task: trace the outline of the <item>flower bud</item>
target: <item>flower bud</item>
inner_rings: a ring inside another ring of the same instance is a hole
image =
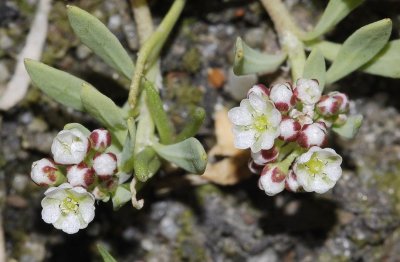
[[[44,158],[43,159],[33,162],[31,170],[31,178],[35,184],[42,186],[53,186],[57,184],[61,183],[64,178],[62,174],[51,160]]]
[[[92,131],[89,137],[90,143],[91,143],[91,147],[97,151],[103,151],[111,145],[111,135],[109,131],[105,129],[101,128],[102,129],[96,129]]]
[[[273,162],[278,158],[279,154],[278,148],[274,147],[268,150],[263,150],[253,153],[255,152],[251,152],[251,156],[255,164],[260,165],[258,166],[263,166],[267,163]]]
[[[294,170],[290,170],[285,182],[285,186],[286,190],[294,192],[298,192],[301,188],[300,184],[298,183],[296,174],[292,171]]]
[[[321,147],[327,144],[327,130],[325,124],[322,122],[315,122],[315,123],[304,125],[301,131],[297,140],[300,146],[307,148],[309,148],[313,146],[317,146]]]
[[[248,167],[251,172],[252,173],[258,175],[260,175],[262,170],[264,166],[263,165],[259,165],[255,163],[252,159],[250,159],[249,158]]]
[[[105,190],[102,186],[98,185],[93,189],[92,193],[96,200],[100,200],[104,202],[105,202],[109,201],[110,197],[110,196],[106,189]]]
[[[345,114],[339,114],[337,118],[335,120],[333,124],[338,127],[338,126],[342,126],[347,122],[348,118],[349,117]]]
[[[331,116],[346,112],[348,108],[349,105],[348,98],[345,94],[338,92],[335,91],[321,97],[321,98],[317,105],[317,110],[321,115],[326,116]]]
[[[270,90],[270,99],[274,102],[275,106],[278,110],[282,112],[286,112],[288,111],[294,106],[295,102],[295,97],[292,90],[290,83],[286,83],[282,84],[277,84],[272,86]]]
[[[313,123],[313,118],[308,115],[296,109],[293,109],[289,112],[289,116],[300,123],[301,126],[305,126],[304,125]]]
[[[321,96],[321,89],[320,89],[318,81],[314,79],[303,79],[301,78],[297,80],[295,89],[294,90],[294,94],[298,100],[302,102],[304,104],[311,105],[316,103],[320,100]]]
[[[117,158],[115,154],[111,153],[101,153],[103,154],[98,154],[94,157],[93,162],[93,168],[96,173],[99,177],[100,179],[105,180],[109,179],[116,172],[117,168]]]
[[[63,130],[59,132],[53,141],[51,148],[52,153],[54,157],[54,160],[56,163],[69,165],[70,164],[77,164],[83,161],[86,155],[89,148],[89,143],[88,139],[82,132],[77,129],[72,129],[70,130]]]
[[[261,177],[259,178],[258,185],[261,190],[264,190],[267,195],[272,196],[277,194],[281,192],[285,187],[285,181],[287,174],[281,170],[281,169],[278,165],[274,164],[267,164],[264,168],[261,173]]]
[[[93,184],[95,178],[93,169],[88,167],[87,166],[86,164],[82,162],[82,163],[68,167],[67,172],[67,179],[70,184],[74,187],[80,186],[86,188]]]
[[[257,95],[262,95],[269,96],[270,92],[270,91],[265,85],[261,84],[256,84],[258,85],[255,85],[251,88],[248,91],[247,95],[248,99],[251,93],[255,93]]]
[[[297,139],[300,129],[301,131],[301,124],[297,121],[293,119],[288,117],[284,117],[281,122],[280,125],[280,134],[279,138],[284,141],[289,142],[297,141],[295,140]]]

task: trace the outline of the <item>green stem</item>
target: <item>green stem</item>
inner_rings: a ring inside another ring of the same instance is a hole
[[[289,168],[292,164],[295,159],[296,158],[304,152],[304,149],[298,147],[292,151],[286,157],[283,161],[277,163],[280,169],[286,173],[288,172]]]
[[[131,108],[134,108],[136,104],[138,93],[139,93],[141,80],[143,76],[147,66],[151,66],[155,61],[158,56],[160,51],[173,27],[174,26],[182,11],[185,4],[186,0],[175,0],[172,6],[163,20],[157,29],[144,43],[138,54],[138,58],[130,87],[129,97],[128,100]]]
[[[301,29],[299,29],[291,18],[291,16],[284,5],[281,0],[261,0],[261,1],[273,22],[278,33],[279,38],[282,48],[288,55],[289,62],[291,66],[292,75],[293,81],[301,77],[303,73],[303,69],[305,64],[306,58],[303,42],[299,38],[303,33]]]

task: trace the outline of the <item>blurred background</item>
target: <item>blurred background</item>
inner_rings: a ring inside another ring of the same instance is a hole
[[[86,114],[61,106],[32,86],[23,95],[23,99],[0,113],[0,207],[2,215],[0,253],[7,261],[101,261],[95,245],[101,243],[120,261],[388,261],[400,261],[400,81],[355,72],[334,85],[336,89],[346,93],[354,100],[353,109],[364,115],[364,123],[355,139],[349,142],[333,136],[330,144],[344,157],[343,176],[333,190],[324,195],[283,193],[271,198],[257,188],[257,177],[248,176],[246,153],[216,148],[231,131],[226,126],[226,110],[237,105],[251,85],[257,82],[256,75],[238,79],[232,73],[233,49],[236,38],[240,35],[251,47],[270,52],[277,52],[279,45],[271,22],[259,1],[241,0],[189,0],[160,58],[163,81],[162,95],[175,125],[182,126],[189,111],[199,104],[207,110],[207,118],[198,136],[207,150],[214,149],[206,179],[186,175],[179,171],[162,171],[140,192],[146,204],[139,212],[129,204],[114,213],[111,203],[96,205],[96,218],[87,228],[74,235],[67,235],[42,221],[40,204],[44,190],[31,182],[29,175],[32,162],[48,155],[53,137],[68,122],[79,122],[91,129],[98,128],[98,124]],[[40,61],[83,78],[120,105],[126,101],[128,82],[109,68],[74,36],[66,17],[66,4],[76,5],[95,15],[116,35],[135,59],[139,45],[129,1],[119,0],[44,1],[40,0],[0,0],[0,96],[5,93],[8,84],[16,73],[15,69],[40,2],[50,8],[48,16],[35,30],[40,31],[47,26],[45,42]],[[359,27],[386,17],[393,20],[392,40],[400,36],[400,1],[367,1],[328,34],[329,41],[342,42]],[[299,0],[285,0],[286,5],[300,26],[307,29],[317,21],[327,1]],[[158,24],[173,1],[149,1],[154,20]],[[291,78],[284,68],[277,73],[261,76],[259,81],[266,84]]]

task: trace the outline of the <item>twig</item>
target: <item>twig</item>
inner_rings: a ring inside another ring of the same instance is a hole
[[[28,90],[30,79],[24,67],[24,58],[30,58],[35,60],[39,60],[41,56],[47,33],[48,23],[48,14],[51,8],[51,0],[40,0],[31,29],[27,37],[26,43],[20,54],[18,56],[15,72],[12,78],[8,83],[5,91],[0,99],[0,110],[8,110],[22,100]]]

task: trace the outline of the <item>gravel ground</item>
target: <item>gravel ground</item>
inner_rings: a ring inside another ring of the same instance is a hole
[[[18,106],[0,115],[0,195],[7,254],[10,261],[100,261],[95,244],[103,243],[119,261],[363,261],[399,261],[400,239],[400,118],[399,81],[357,73],[336,83],[336,88],[349,94],[354,100],[352,111],[364,114],[364,123],[357,137],[350,142],[334,137],[331,142],[344,158],[344,174],[334,190],[324,195],[283,193],[275,197],[269,197],[257,188],[257,179],[253,177],[236,185],[225,187],[209,184],[198,186],[185,186],[180,175],[169,176],[163,172],[147,186],[141,195],[147,200],[143,210],[137,211],[128,205],[114,213],[110,204],[100,205],[96,208],[96,217],[89,227],[75,235],[66,235],[43,222],[40,218],[42,191],[29,180],[31,162],[48,155],[53,136],[68,122],[80,122],[91,128],[97,127],[97,123],[84,113],[77,112],[58,105],[36,89],[31,87],[26,97]],[[271,23],[258,1],[235,0],[205,1],[191,0],[163,52],[161,65],[165,87],[162,93],[172,118],[178,127],[194,105],[203,105],[208,112],[205,124],[200,131],[199,137],[208,149],[215,143],[213,120],[215,105],[234,106],[243,92],[230,75],[235,39],[241,35],[251,46],[272,52],[278,50],[278,43]],[[121,105],[127,96],[126,81],[111,71],[74,37],[66,21],[64,1],[53,1],[48,37],[42,61],[84,78]],[[0,91],[12,74],[16,58],[23,45],[36,5],[36,0],[5,0],[0,3]],[[125,0],[97,1],[81,1],[70,2],[95,14],[113,31],[134,57],[138,47],[135,29]],[[394,28],[392,38],[398,38],[400,30],[399,5],[394,1],[367,1],[365,5],[359,8],[327,37],[333,41],[343,41],[352,31],[370,22],[386,17],[393,18]],[[286,0],[287,4],[301,26],[307,28],[316,20],[325,4],[309,0]],[[150,1],[155,19],[158,23],[172,1]],[[268,82],[289,77],[285,71],[261,78]],[[255,79],[244,80],[249,84]]]

